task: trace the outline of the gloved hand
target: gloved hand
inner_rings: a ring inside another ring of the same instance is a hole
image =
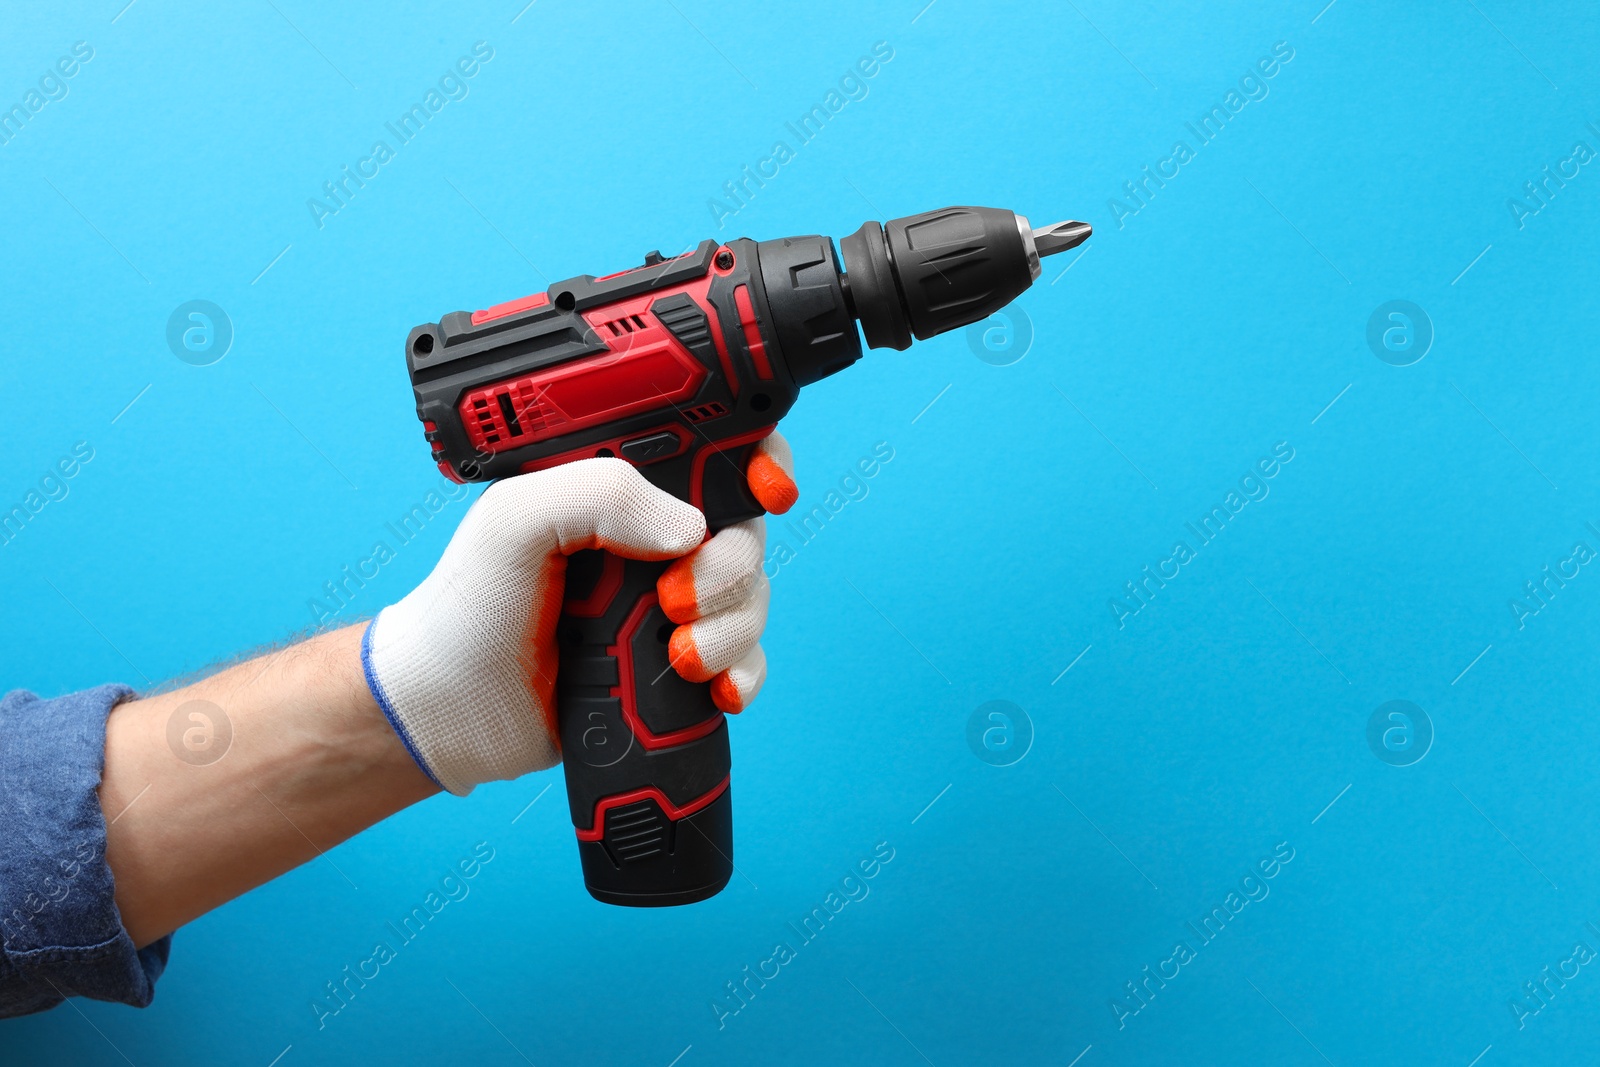
[[[443,788],[462,796],[481,782],[513,778],[560,761],[554,695],[558,657],[555,634],[563,596],[567,554],[599,547],[633,560],[678,559],[657,581],[661,608],[676,626],[668,651],[675,669],[691,682],[711,681],[713,700],[722,711],[739,712],[755,698],[765,679],[765,657],[757,642],[767,617],[769,585],[763,573],[764,518],[749,519],[705,539],[705,518],[696,508],[656,488],[621,458],[594,458],[503,480],[490,486],[470,509],[432,573],[411,594],[377,614],[364,635],[361,658],[370,690],[420,767]],[[753,495],[768,512],[784,513],[797,498],[789,445],[774,432],[753,453],[746,475]]]

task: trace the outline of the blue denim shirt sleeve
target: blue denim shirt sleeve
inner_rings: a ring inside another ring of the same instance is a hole
[[[0,698],[0,1019],[53,1008],[68,996],[83,996],[143,1007],[152,1001],[154,984],[164,969],[170,946],[170,936],[137,951],[122,924],[114,900],[114,880],[105,860],[106,826],[97,794],[104,761],[105,721],[111,709],[133,692],[125,686],[108,685],[46,701],[21,690]]]

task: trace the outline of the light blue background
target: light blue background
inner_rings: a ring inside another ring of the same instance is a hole
[[[851,232],[863,220],[970,202],[1095,223],[1088,250],[1045,261],[1046,276],[1016,304],[1035,334],[1020,362],[993,367],[958,333],[867,359],[809,392],[783,427],[798,453],[804,511],[880,440],[896,457],[775,579],[767,692],[733,727],[740,876],[714,901],[672,912],[607,909],[583,894],[557,772],[430,801],[336,849],[315,862],[182,930],[150,1010],[86,1003],[0,1026],[0,1061],[113,1064],[516,1063],[1074,1063],[1553,1063],[1590,1046],[1600,1015],[1600,969],[1586,967],[1519,1031],[1508,1001],[1600,924],[1599,576],[1588,567],[1520,630],[1508,602],[1580,540],[1600,550],[1594,352],[1600,174],[1591,163],[1519,230],[1506,201],[1594,134],[1600,20],[1577,5],[1492,1],[997,5],[964,0],[886,4],[502,3],[471,11],[415,2],[353,9],[281,0],[234,8],[112,0],[8,10],[0,54],[0,100],[9,107],[78,39],[96,56],[0,153],[5,229],[0,498],[7,508],[80,439],[96,456],[0,555],[4,685],[54,694],[109,680],[162,680],[308,627],[310,599],[437,483],[413,411],[400,348],[409,327],[716,236]],[[480,39],[495,58],[320,231],[305,204]],[[496,858],[400,957],[319,1032],[310,1002],[482,840]],[[1122,630],[1107,604],[1281,440],[1295,459]],[[1119,230],[1108,202],[1279,43],[1295,52],[1254,101]],[[1296,858],[1122,1030],[1109,1004],[1282,841]],[[882,841],[896,858],[721,1031],[710,1004]],[[208,368],[180,363],[164,342],[168,314],[189,299],[214,300],[232,317],[233,350]],[[1024,707],[1037,735],[1026,758],[1004,769],[978,760],[965,739],[972,710],[996,698]],[[1437,336],[1422,362],[1394,368],[1367,348],[1367,317],[1391,298],[1426,308]],[[427,572],[465,508],[455,503],[339,616],[352,620],[398,598]],[[1416,702],[1437,731],[1425,760],[1397,769],[1368,749],[1367,718],[1393,698]],[[895,58],[806,146],[785,130],[881,39]],[[782,138],[797,155],[719,232],[707,201]]]

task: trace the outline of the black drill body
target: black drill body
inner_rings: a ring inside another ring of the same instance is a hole
[[[794,404],[802,387],[854,364],[868,346],[896,348],[982,319],[1008,304],[1038,277],[1039,257],[1081,243],[1089,227],[1071,222],[1035,231],[1009,210],[959,207],[864,226],[842,241],[843,263],[829,238],[813,235],[766,241],[708,241],[671,260],[651,252],[643,265],[605,278],[582,276],[554,284],[546,292],[474,313],[456,312],[412,330],[405,349],[419,415],[441,472],[457,481],[492,480],[595,456],[621,456],[658,487],[701,508],[713,530],[763,513],[745,483],[750,452]],[[673,628],[655,600],[655,582],[667,564],[627,561],[601,550],[572,557],[558,632],[557,708],[569,798],[588,890],[599,900],[638,907],[690,903],[717,893],[733,873],[729,730],[706,685],[687,682],[669,668],[667,639]]]

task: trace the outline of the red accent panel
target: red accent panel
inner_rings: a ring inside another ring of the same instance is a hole
[[[731,389],[737,394],[737,383],[720,322],[707,297],[712,275],[587,310],[581,317],[609,348],[608,353],[480,387],[463,397],[458,410],[472,446],[486,453],[502,452],[657,407],[671,407],[693,396],[710,372],[648,311],[656,300],[679,293],[689,296],[708,316],[713,342]],[[516,420],[506,418],[507,404]]]
[[[615,351],[629,351],[639,343],[638,331],[628,332],[629,316],[642,316],[647,323],[654,323],[653,317],[647,315],[649,306],[659,299],[681,293],[690,297],[707,316],[712,340],[733,395],[737,397],[739,385],[729,354],[720,319],[710,302],[708,294],[712,278],[708,275],[676,286],[650,292],[626,301],[605,305],[586,313],[584,318]],[[606,323],[616,323],[625,331],[620,335]]]
[[[734,300],[747,346],[752,357],[758,376],[764,380],[772,380],[773,374],[760,333],[759,325],[750,295],[745,285],[738,285],[734,291]]]
[[[548,305],[549,300],[548,293],[540,292],[515,300],[496,305],[490,308],[473,312],[471,319],[472,325],[479,325],[523,311]]]
[[[650,786],[626,793],[602,798],[596,802],[593,827],[589,830],[574,828],[578,839],[585,841],[600,841],[604,835],[604,815],[611,809],[650,799],[655,800],[672,821],[679,821],[710,805],[727,790],[731,778],[725,777],[718,785],[704,795],[680,807],[675,805],[657,788]]]
[[[466,484],[464,479],[459,475],[447,461],[439,461],[437,465],[444,477],[457,484]]]
[[[771,434],[775,427],[767,426],[722,440],[709,443],[699,448],[692,461],[689,501],[694,506],[703,510],[703,486],[705,465],[712,455],[726,450],[757,441]]]
[[[619,685],[610,692],[620,700],[623,716],[631,731],[646,749],[656,750],[680,745],[711,734],[724,719],[720,712],[701,723],[661,735],[654,734],[645,725],[639,715],[634,696],[635,673],[632,658],[632,640],[649,611],[658,605],[658,594],[653,590],[640,599],[621,626],[616,645],[607,647],[608,654],[617,659],[619,668]]]
[[[471,445],[483,452],[496,453],[691,399],[710,372],[652,316],[627,315],[625,322],[645,321],[645,325],[630,333],[621,326],[599,324],[599,331],[613,350],[608,354],[562,364],[472,390],[463,396],[458,410]],[[599,314],[623,311],[614,305]]]
[[[624,562],[621,556],[606,552],[601,575],[590,595],[580,601],[567,601],[563,607],[563,613],[588,618],[598,617],[606,612],[622,583],[624,574]]]

